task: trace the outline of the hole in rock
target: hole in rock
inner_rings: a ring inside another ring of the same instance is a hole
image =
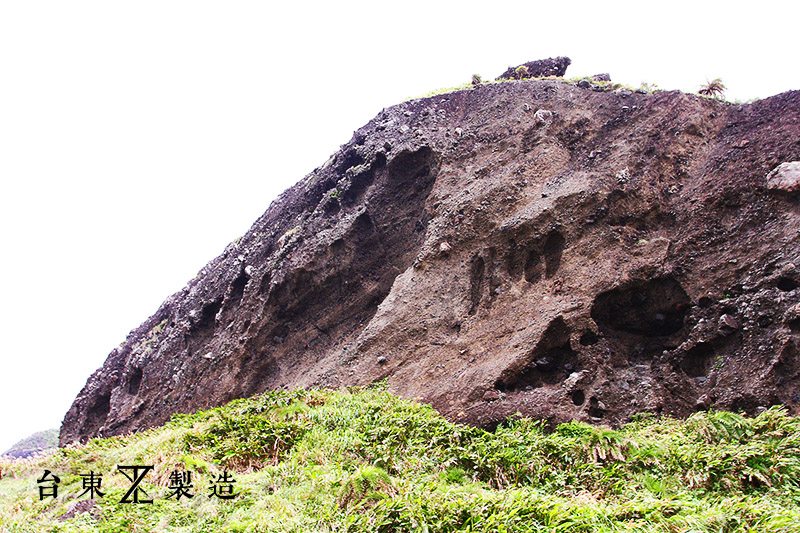
[[[484,288],[485,280],[485,263],[483,257],[477,256],[473,259],[470,271],[470,279],[471,287],[470,291],[471,305],[469,312],[469,315],[474,315],[480,303]]]
[[[371,171],[364,172],[356,176],[352,179],[350,187],[346,190],[342,196],[342,204],[349,206],[357,203],[363,196],[366,190],[374,181],[375,173]]]
[[[742,412],[749,416],[753,416],[756,412],[756,410],[759,406],[759,402],[757,398],[749,393],[745,393],[735,398],[731,403],[729,410],[733,412]]]
[[[404,151],[396,155],[388,165],[390,180],[402,183],[404,187],[413,186],[421,188],[427,187],[427,179],[432,173],[432,167],[435,163],[435,155],[429,146],[423,146],[419,150],[412,152],[408,151]]]
[[[590,399],[590,404],[588,412],[591,417],[596,418],[603,418],[605,415],[605,410],[600,408],[599,401],[595,396]]]
[[[222,300],[218,298],[206,304],[202,309],[200,319],[195,328],[197,330],[204,330],[214,326],[216,316],[221,308]]]
[[[233,305],[238,305],[242,298],[246,285],[250,279],[248,275],[242,270],[236,277],[231,285],[230,296],[229,300],[235,304]]]
[[[527,255],[524,268],[524,277],[527,282],[532,283],[538,282],[542,275],[540,256],[535,250],[530,250]]]
[[[779,359],[776,363],[773,368],[779,384],[795,382],[796,378],[800,375],[800,357],[798,357],[797,349],[794,343],[788,343],[783,348],[780,353]],[[796,391],[796,386],[791,388],[800,395],[800,391]]]
[[[587,331],[581,335],[579,342],[583,346],[589,346],[593,345],[597,343],[599,339],[595,333],[591,331]]]
[[[128,380],[128,393],[132,395],[136,395],[139,390],[143,374],[142,369],[138,368],[133,368],[130,373]]]
[[[545,277],[550,278],[558,271],[565,246],[565,239],[559,232],[553,231],[548,236],[545,242],[543,250],[545,258]]]
[[[196,322],[192,324],[186,338],[190,351],[194,351],[205,342],[214,335],[216,327],[216,317],[222,305],[222,298],[218,298],[204,305]]]
[[[701,342],[686,352],[679,365],[682,370],[690,377],[699,377],[707,375],[712,361],[714,357],[714,349],[710,343]]]
[[[506,269],[510,277],[515,280],[521,278],[524,266],[523,263],[523,259],[520,248],[512,238],[509,243],[506,259]]]
[[[83,433],[95,433],[104,423],[110,410],[110,393],[99,395],[87,413],[86,424],[86,431]]]
[[[339,168],[341,169],[341,173],[343,173],[349,169],[360,165],[364,163],[363,159],[356,151],[351,149],[343,154]]]
[[[583,405],[585,401],[585,393],[581,390],[575,390],[571,395],[571,399],[573,404],[577,406]]]
[[[352,178],[349,186],[342,195],[341,203],[345,206],[351,206],[360,203],[369,187],[375,182],[377,171],[385,167],[387,162],[385,155],[379,151],[369,168],[365,171],[358,174]]]
[[[684,319],[689,307],[689,298],[678,282],[671,277],[631,282],[625,286],[613,289],[597,296],[591,310],[591,316],[602,330],[616,330],[650,337],[669,336],[681,330],[684,324]]]
[[[341,204],[332,197],[328,197],[324,204],[324,212],[326,216],[330,216],[335,214],[341,211]]]
[[[783,277],[778,280],[777,285],[778,289],[785,292],[791,291],[795,289],[799,286],[797,281],[791,278],[787,277]]]
[[[525,359],[528,363],[521,362],[522,366],[516,365],[506,370],[496,383],[496,388],[503,390],[518,390],[530,387],[537,388],[547,384],[551,385],[563,382],[572,372],[579,370],[577,353],[571,349],[569,341],[569,331],[562,318],[558,316],[548,327],[533,350]]]
[[[272,278],[271,272],[267,271],[263,276],[260,282],[258,292],[261,295],[266,295],[269,290]]]

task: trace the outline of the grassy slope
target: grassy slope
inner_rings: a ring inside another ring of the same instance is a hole
[[[10,531],[434,531],[683,531],[800,531],[800,421],[776,407],[752,419],[725,412],[699,413],[687,420],[643,418],[617,431],[570,422],[550,433],[531,420],[516,420],[492,433],[449,423],[425,405],[399,399],[380,389],[363,390],[274,392],[195,414],[177,416],[163,427],[126,437],[99,439],[43,457],[0,463],[0,525]],[[118,503],[128,483],[115,469],[120,464],[155,464],[146,488],[155,501],[153,505],[126,505]],[[90,511],[62,521],[58,517],[81,500],[81,473],[102,472],[105,494]],[[208,498],[208,482],[224,467],[234,472],[241,495],[231,502]],[[164,500],[171,470],[192,469],[196,496],[190,500]],[[46,467],[62,477],[58,499],[39,502],[36,480]]]

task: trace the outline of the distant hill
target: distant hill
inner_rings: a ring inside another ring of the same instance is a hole
[[[37,432],[18,442],[3,454],[17,458],[25,458],[42,451],[49,450],[57,448],[59,429],[48,429],[48,430]]]

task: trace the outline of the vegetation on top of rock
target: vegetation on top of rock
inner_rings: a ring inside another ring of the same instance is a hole
[[[707,81],[698,91],[698,94],[706,96],[717,97],[721,96],[727,88],[719,77],[711,81]]]
[[[527,76],[489,80],[483,80],[479,74],[473,74],[470,82],[456,86],[437,89],[415,97],[406,98],[404,102],[465,90],[470,90],[482,85],[523,81],[532,79],[539,80],[556,81],[576,85],[582,88],[589,88],[601,92],[610,92],[624,90],[634,92],[650,94],[663,91],[657,84],[643,82],[637,87],[602,79],[595,79],[582,76],[567,78],[556,76],[549,76],[534,78]]]
[[[57,448],[59,429],[48,429],[48,430],[37,432],[18,442],[2,455],[6,455],[17,458],[25,458],[37,453]]]
[[[598,91],[605,92],[624,90],[632,92],[653,94],[664,90],[654,83],[643,82],[637,87],[621,83],[611,82],[610,78],[606,79],[607,75],[596,75],[591,77],[581,76],[566,78],[562,76],[531,76],[525,65],[515,68],[513,77],[499,78],[492,80],[483,80],[479,74],[473,74],[470,82],[456,86],[437,89],[428,92],[420,96],[407,98],[403,101],[410,101],[473,88],[484,84],[503,83],[533,79],[558,81],[573,84],[583,88],[591,88]],[[727,89],[720,77],[701,85],[698,94],[715,98],[720,100]],[[731,103],[739,104],[744,103],[740,100],[736,100]],[[753,98],[750,102],[757,100]]]
[[[526,78],[530,76],[530,73],[528,67],[524,65],[520,65],[522,66],[517,67],[514,72],[517,79],[522,79]]]
[[[117,532],[122,531],[282,531],[517,531],[532,532],[603,531],[784,532],[800,530],[800,421],[776,406],[751,419],[731,412],[700,412],[685,420],[642,416],[617,430],[572,421],[549,430],[544,423],[522,418],[512,418],[492,432],[448,422],[429,406],[401,399],[379,388],[343,390],[277,391],[188,415],[176,415],[165,426],[129,436],[90,440],[86,445],[71,445],[46,456],[0,463],[0,526],[9,531]],[[154,504],[120,504],[120,499],[131,483],[116,471],[118,465],[155,465],[143,485]],[[172,471],[192,471],[194,498],[165,499]],[[208,486],[224,469],[234,476],[238,496],[229,502],[208,497]],[[58,497],[39,501],[37,482],[46,468],[61,478]],[[104,496],[89,503],[84,495],[81,474],[101,473]]]

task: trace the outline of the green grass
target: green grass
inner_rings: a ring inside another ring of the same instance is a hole
[[[421,99],[430,97],[442,94],[450,93],[462,90],[472,90],[475,86],[471,82],[467,82],[458,86],[438,89],[431,91],[419,96],[411,97],[404,99],[403,102]],[[484,81],[481,83],[495,83],[492,81]]]
[[[800,532],[800,420],[775,407],[752,419],[728,412],[703,412],[684,420],[643,416],[617,430],[572,422],[548,432],[542,423],[522,418],[510,420],[492,433],[448,422],[428,406],[398,398],[379,388],[272,392],[207,411],[176,416],[165,426],[130,436],[92,440],[88,444],[61,449],[51,455],[0,463],[0,528],[11,532],[232,531],[250,532],[351,531],[652,532]],[[155,501],[151,506],[118,503],[129,484],[116,470],[116,465],[155,465],[144,487]],[[82,473],[102,472],[105,495],[92,511],[61,521],[59,517],[80,499]],[[172,470],[192,470],[195,498],[178,501],[164,499]],[[208,498],[208,484],[225,469],[234,475],[239,496],[231,502]],[[46,467],[61,477],[58,499],[39,501],[36,481]]]

